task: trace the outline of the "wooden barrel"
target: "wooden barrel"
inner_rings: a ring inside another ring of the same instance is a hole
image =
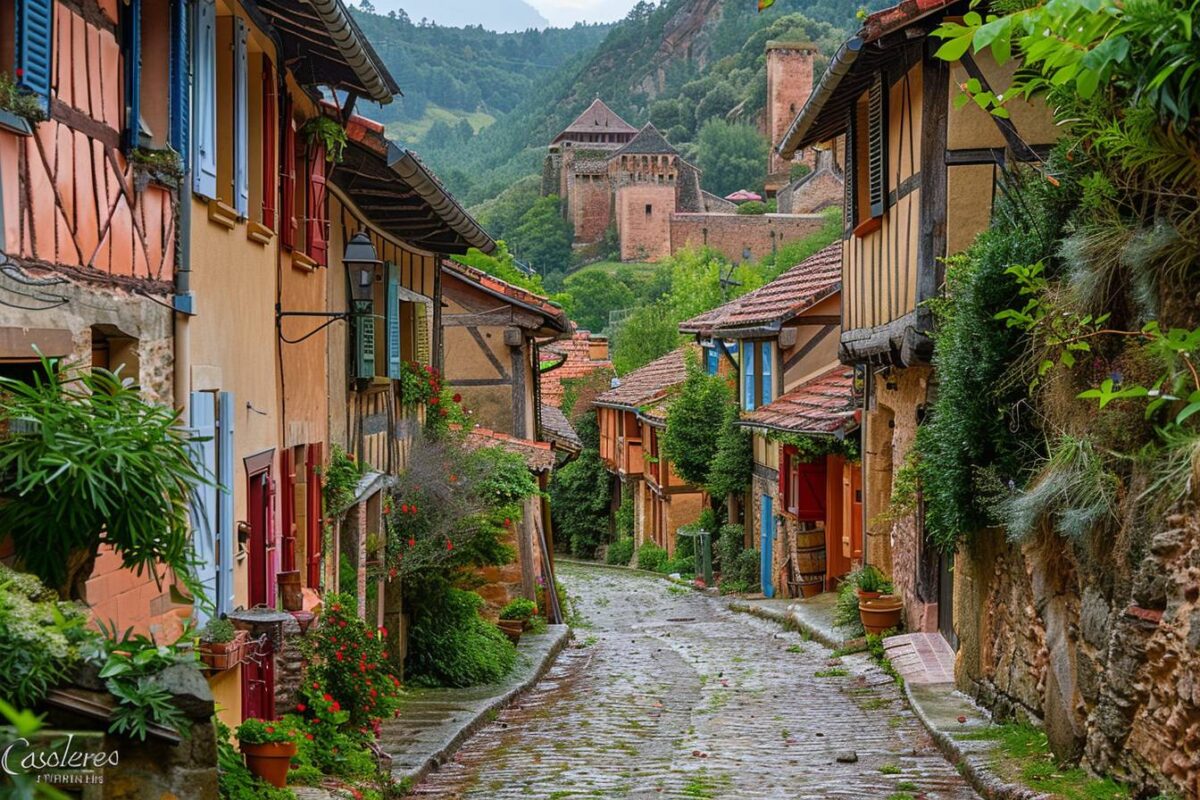
[[[796,589],[800,595],[807,598],[820,593],[825,589],[826,559],[825,532],[823,528],[796,531],[795,571],[799,578]]]

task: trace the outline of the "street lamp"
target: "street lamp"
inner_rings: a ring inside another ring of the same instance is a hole
[[[282,319],[286,317],[312,317],[325,318],[326,322],[298,339],[287,339],[280,330],[280,337],[283,342],[293,344],[301,342],[338,320],[347,320],[359,317],[371,317],[373,313],[373,286],[376,268],[382,263],[368,233],[361,229],[347,242],[342,259],[350,289],[349,308],[345,311],[283,311],[280,304],[275,305],[277,326],[281,328]]]

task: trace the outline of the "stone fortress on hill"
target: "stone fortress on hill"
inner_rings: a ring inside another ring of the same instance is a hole
[[[610,228],[615,228],[622,261],[656,261],[687,247],[711,246],[733,261],[762,258],[784,243],[808,235],[823,225],[822,209],[840,203],[844,192],[839,157],[834,153],[805,154],[797,159],[816,169],[795,182],[788,182],[792,163],[770,150],[766,190],[778,200],[779,214],[737,215],[735,204],[703,190],[701,169],[688,161],[649,122],[639,131],[598,98],[550,142],[543,168],[542,194],[562,197],[564,213],[574,226],[574,245],[582,247],[602,242]],[[813,44],[771,42],[767,43],[767,104],[761,128],[774,144],[779,140],[813,89]]]

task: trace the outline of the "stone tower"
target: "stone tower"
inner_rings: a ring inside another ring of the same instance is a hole
[[[622,260],[657,261],[671,254],[671,216],[677,208],[682,161],[678,153],[652,124],[647,124],[631,141],[612,155],[608,163],[609,175],[616,189],[615,205],[617,228],[620,239]]]
[[[787,176],[791,163],[780,158],[773,148],[779,142],[809,97],[813,89],[815,45],[810,43],[771,41],[766,44],[767,56],[767,81],[766,132],[771,144],[768,173],[773,177],[772,184],[787,184]]]

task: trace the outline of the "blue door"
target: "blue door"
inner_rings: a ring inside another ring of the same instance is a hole
[[[761,558],[760,579],[764,596],[771,599],[774,595],[774,589],[772,577],[773,545],[775,534],[775,519],[773,513],[773,503],[771,495],[763,494],[761,498]]]

